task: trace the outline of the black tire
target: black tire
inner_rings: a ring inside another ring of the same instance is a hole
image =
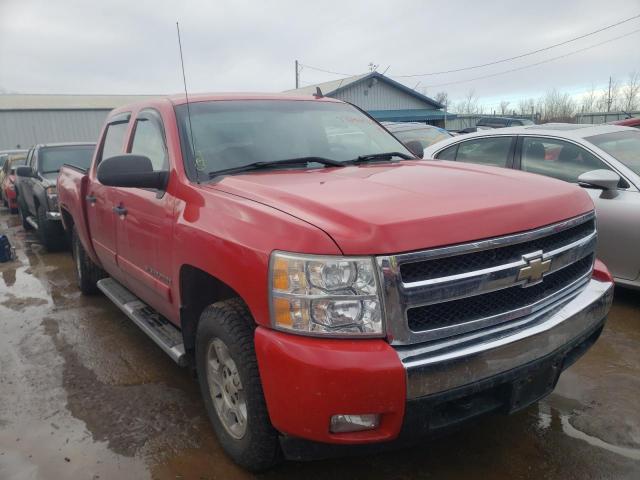
[[[76,273],[78,286],[82,294],[87,295],[98,293],[97,282],[106,276],[105,272],[90,259],[86,253],[74,226],[73,228],[71,238],[72,250],[72,254],[76,268]]]
[[[270,422],[260,379],[254,347],[254,321],[244,303],[238,299],[231,299],[208,306],[201,315],[198,326],[196,342],[196,363],[200,388],[207,411],[217,437],[224,450],[236,463],[253,472],[263,471],[273,467],[283,460],[279,442],[279,435]],[[221,340],[228,349],[228,353],[235,364],[240,378],[242,394],[246,403],[246,429],[242,438],[234,438],[223,424],[214,404],[207,377],[207,365],[210,346],[216,338]]]
[[[19,194],[17,198],[18,208],[18,213],[21,219],[22,225],[25,231],[30,231],[34,229],[27,221],[27,209],[25,204],[20,195]]]
[[[67,240],[65,236],[61,221],[53,220],[48,220],[46,217],[46,208],[42,205],[38,205],[37,210],[38,236],[43,246],[49,251],[57,251],[62,249],[66,246]]]

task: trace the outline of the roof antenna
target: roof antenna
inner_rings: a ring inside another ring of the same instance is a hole
[[[189,135],[191,140],[191,144],[192,150],[194,156],[196,171],[196,179],[197,183],[200,183],[199,178],[199,170],[200,172],[198,157],[195,146],[195,140],[193,135],[191,117],[189,99],[187,90],[187,86],[185,73],[181,40],[179,25],[179,22],[176,22],[177,33],[179,46],[180,57],[184,88],[186,101],[187,111],[189,130]]]
[[[316,94],[315,92],[314,97],[319,98],[323,98],[324,96],[319,86],[316,86]]]

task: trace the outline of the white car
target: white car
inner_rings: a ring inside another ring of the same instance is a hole
[[[481,131],[441,141],[424,150],[424,158],[457,161],[517,169],[579,184],[587,189],[596,206],[598,230],[598,257],[604,261],[613,274],[618,284],[640,289],[640,131],[633,128],[613,125],[557,124],[543,124]]]

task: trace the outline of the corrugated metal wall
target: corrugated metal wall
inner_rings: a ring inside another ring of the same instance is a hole
[[[0,150],[15,148],[19,145],[23,148],[27,148],[37,143],[70,142],[77,141],[96,141],[109,110],[0,110]]]
[[[585,113],[576,114],[576,123],[587,124],[597,124],[626,119],[628,117],[627,113],[634,117],[640,117],[640,111],[633,111],[631,112],[607,112]]]
[[[365,110],[389,110],[412,109],[423,109],[432,107],[424,102],[382,81],[365,81],[358,82],[331,96],[338,99],[350,102]]]

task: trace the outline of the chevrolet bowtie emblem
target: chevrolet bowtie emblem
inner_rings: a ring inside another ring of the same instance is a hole
[[[528,264],[520,269],[517,280],[520,281],[525,280],[523,286],[529,286],[540,282],[543,278],[544,274],[550,270],[551,266],[551,259],[543,260],[541,255],[535,258],[523,258]]]

